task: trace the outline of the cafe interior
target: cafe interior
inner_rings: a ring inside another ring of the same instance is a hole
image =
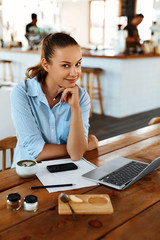
[[[134,1],[116,0],[97,1],[79,0],[37,0],[33,1],[27,0],[0,0],[0,60],[1,102],[7,103],[1,105],[0,108],[3,118],[1,124],[0,139],[15,134],[15,132],[10,115],[10,101],[9,97],[11,89],[11,85],[7,88],[1,86],[7,84],[14,85],[24,80],[25,76],[25,72],[28,67],[36,65],[40,59],[40,42],[46,35],[52,32],[66,32],[76,39],[80,45],[83,53],[82,70],[83,79],[79,79],[79,84],[85,88],[87,85],[87,81],[92,81],[90,88],[91,107],[90,122],[91,124],[90,131],[97,135],[100,140],[144,126],[151,117],[159,112],[151,112],[151,115],[144,115],[143,125],[136,124],[138,114],[150,111],[159,108],[159,71],[160,33],[160,4],[158,0],[138,0]],[[139,37],[139,42],[136,47],[127,43],[128,36],[127,23],[137,14],[143,14],[143,21],[137,26]],[[26,25],[31,22],[31,13],[37,13],[37,28],[33,29],[32,34],[26,34]],[[103,121],[103,135],[98,132],[99,127],[96,125]],[[110,128],[116,129],[117,124],[120,124],[122,130],[113,133]],[[128,121],[133,123],[132,128],[126,129]],[[88,79],[93,77],[93,81]],[[112,127],[111,122],[115,123]],[[15,4],[18,8],[14,8]]]
[[[125,157],[144,162],[150,163],[160,155],[159,147],[160,121],[160,34],[160,0],[21,0],[0,0],[0,135],[0,175],[2,181],[0,203],[3,195],[21,191],[24,198],[27,191],[30,195],[33,190],[23,190],[33,184],[33,186],[40,185],[39,180],[45,185],[49,184],[40,175],[41,167],[36,177],[29,178],[19,174],[17,169],[11,168],[15,148],[17,141],[16,133],[11,114],[11,104],[10,95],[13,88],[25,79],[25,73],[26,69],[39,63],[41,44],[42,39],[51,33],[62,32],[72,36],[80,45],[82,53],[82,61],[81,74],[77,83],[89,93],[91,107],[89,119],[90,125],[89,133],[95,135],[99,141],[97,150],[86,152],[84,157],[98,168],[117,157]],[[0,228],[0,239],[2,231],[2,239],[64,239],[64,233],[74,232],[73,236],[65,239],[117,239],[149,239],[159,239],[160,235],[158,224],[158,206],[160,198],[155,182],[160,178],[158,170],[150,177],[145,177],[136,184],[130,187],[120,197],[119,191],[103,185],[87,185],[79,190],[70,188],[64,190],[69,190],[71,204],[78,216],[69,209],[62,197],[58,196],[59,192],[53,194],[54,190],[47,193],[46,189],[34,191],[41,203],[41,209],[37,211],[37,205],[30,216],[21,212],[21,216],[15,216],[6,210],[6,206],[2,200],[2,214],[12,219],[15,224],[10,224],[6,217]],[[155,211],[157,216],[152,225],[154,230],[151,236],[149,229],[144,234],[142,225],[151,222]],[[31,16],[32,12],[36,14],[37,20],[36,26],[33,26],[30,32],[26,31],[26,25],[32,21]],[[88,203],[94,204],[94,211],[86,204],[84,208],[82,203],[91,192],[94,197]],[[54,210],[54,227],[48,222],[51,217],[51,210]],[[154,200],[143,203],[142,199],[145,194]],[[33,224],[29,234],[26,230],[27,224]],[[44,225],[45,229],[38,231],[38,223]],[[14,208],[8,197],[7,208]],[[16,223],[21,231],[13,236],[15,232]],[[78,220],[80,223],[77,233],[71,223],[77,227]],[[24,208],[30,207],[28,202],[24,199]],[[6,175],[11,182],[5,187]],[[137,200],[136,190],[140,193],[141,200]],[[150,191],[145,189],[145,184],[150,185]],[[132,205],[137,209],[133,211],[129,214]],[[120,201],[121,209],[116,205],[116,201]],[[109,202],[105,213],[105,201]],[[150,215],[149,210],[156,203]],[[139,230],[133,232],[133,226]],[[102,198],[105,192],[108,197]],[[45,166],[48,161],[40,165]],[[42,216],[39,221],[37,215]],[[147,218],[144,224],[145,213]],[[96,193],[98,197],[93,200]],[[124,209],[125,203],[128,208]],[[116,213],[121,214],[121,218]],[[59,216],[64,214],[68,216]],[[73,216],[69,216],[72,212]]]

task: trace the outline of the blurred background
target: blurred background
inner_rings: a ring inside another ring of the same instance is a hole
[[[118,27],[119,23],[124,28],[127,24],[128,19],[132,18],[137,13],[141,13],[144,15],[144,19],[142,23],[139,27],[139,34],[142,41],[150,40],[151,36],[151,26],[156,22],[159,26],[160,16],[160,0],[127,0],[54,0],[0,0],[0,38],[3,39],[5,46],[13,40],[22,42],[23,46],[27,47],[27,41],[25,37],[25,25],[31,21],[31,13],[37,13],[37,22],[40,32],[61,31],[67,32],[77,39],[82,46],[85,46],[89,44],[106,46],[106,48],[110,47],[114,47],[116,40]]]

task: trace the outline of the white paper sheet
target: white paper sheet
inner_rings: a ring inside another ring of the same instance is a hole
[[[73,186],[67,187],[47,188],[47,189],[49,193],[68,190],[81,188],[93,186],[95,186],[98,184],[88,180],[84,179],[82,176],[83,174],[96,168],[97,167],[85,159],[83,158],[78,161],[73,161],[69,158],[67,159],[61,159],[57,160],[43,161],[44,162],[38,164],[38,170],[36,175],[42,183],[44,185],[66,184],[76,184]],[[49,165],[66,163],[70,163],[68,162],[74,162],[78,167],[79,168],[75,170],[65,171],[66,172],[51,173],[47,170],[46,166]]]

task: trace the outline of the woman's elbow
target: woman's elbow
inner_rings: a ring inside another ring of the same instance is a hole
[[[77,161],[81,159],[86,151],[87,151],[87,147],[86,145],[85,149],[81,150],[82,151],[78,150],[75,152],[73,152],[69,153],[70,157],[73,161]]]
[[[82,158],[84,154],[71,154],[70,157],[73,161],[77,161],[81,159]]]

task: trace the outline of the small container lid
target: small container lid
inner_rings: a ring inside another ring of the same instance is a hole
[[[8,195],[7,198],[9,201],[14,201],[12,202],[19,201],[21,198],[20,194],[16,193],[12,193]]]
[[[37,196],[33,195],[29,195],[25,197],[24,201],[27,203],[33,203],[37,202],[38,199]]]

